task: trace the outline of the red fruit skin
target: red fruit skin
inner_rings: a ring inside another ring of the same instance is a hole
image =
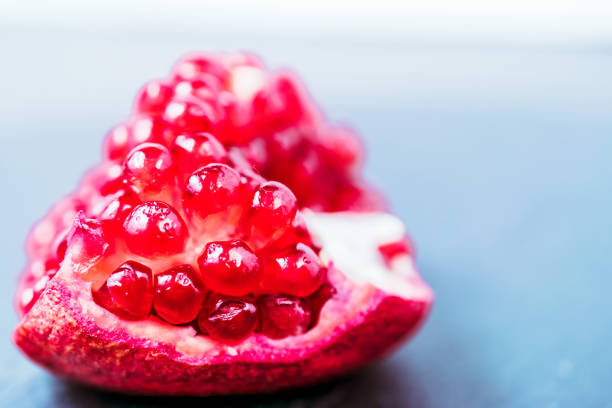
[[[61,271],[52,279],[38,301],[24,317],[13,334],[13,340],[21,350],[33,360],[58,375],[103,389],[135,394],[156,395],[212,395],[268,392],[316,383],[346,374],[369,362],[385,355],[419,328],[429,312],[432,300],[431,290],[424,286],[420,289],[420,295],[409,299],[386,293],[369,285],[358,287],[335,270],[329,277],[339,292],[323,308],[321,315],[334,316],[347,312],[341,306],[357,295],[365,297],[364,306],[350,316],[345,315],[343,324],[330,326],[324,336],[316,337],[321,323],[307,334],[274,341],[256,333],[238,346],[228,349],[217,344],[208,352],[188,354],[170,342],[135,336],[128,331],[128,325],[137,323],[123,322],[102,308],[93,315],[84,309],[82,297],[90,292],[89,283],[74,277],[68,269]],[[99,319],[109,319],[107,328],[98,324]],[[152,318],[146,324],[155,324]]]

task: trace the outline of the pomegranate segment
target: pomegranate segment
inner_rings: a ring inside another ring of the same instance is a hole
[[[155,291],[153,301],[153,306],[156,314],[169,323],[174,324],[183,324],[188,323],[194,320],[200,311],[205,295],[205,289],[196,272],[190,265],[178,265],[155,276]]]
[[[103,162],[85,175],[75,192],[55,206],[32,231],[27,243],[29,260],[18,289],[16,306],[23,319],[15,333],[15,342],[32,358],[62,375],[105,388],[138,393],[171,394],[210,394],[265,391],[313,383],[353,369],[377,357],[413,331],[425,317],[433,297],[414,269],[414,253],[400,221],[390,215],[372,212],[384,209],[380,196],[362,180],[363,147],[351,130],[330,126],[292,74],[267,72],[258,59],[246,54],[191,55],[178,62],[168,77],[149,82],[138,92],[131,117],[108,133],[103,146]]]

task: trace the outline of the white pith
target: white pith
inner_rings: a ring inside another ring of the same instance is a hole
[[[387,244],[401,241],[406,236],[406,230],[401,220],[391,214],[383,213],[361,213],[355,212],[317,213],[306,210],[304,216],[309,230],[322,246],[321,257],[330,262],[346,276],[358,284],[370,284],[388,293],[408,298],[413,297],[420,288],[414,286],[415,281],[421,281],[411,257],[407,255],[401,255],[394,258],[390,267],[386,265],[378,248],[381,244]]]

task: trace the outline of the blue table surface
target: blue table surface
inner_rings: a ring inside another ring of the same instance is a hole
[[[74,187],[80,173],[98,159],[101,139],[108,128],[127,114],[133,94],[144,80],[162,75],[180,54],[193,49],[250,49],[265,56],[272,67],[291,66],[300,73],[331,119],[350,124],[362,134],[369,151],[366,174],[387,193],[397,214],[406,222],[418,246],[420,271],[436,292],[436,304],[429,321],[415,339],[391,357],[347,379],[306,390],[274,396],[179,400],[186,405],[210,406],[425,407],[612,407],[612,260],[612,51],[598,48],[553,49],[420,47],[409,45],[284,43],[253,38],[161,38],[31,33],[0,31],[0,206],[1,212],[0,257],[4,264],[0,284],[0,406],[66,406],[70,407],[159,406],[175,404],[174,400],[127,397],[97,392],[58,380],[24,358],[10,342],[10,333],[17,320],[11,304],[16,277],[24,264],[23,241],[30,225],[56,200]]]

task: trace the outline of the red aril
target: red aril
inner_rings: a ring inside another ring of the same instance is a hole
[[[155,289],[153,300],[153,306],[156,314],[169,323],[174,324],[183,324],[188,323],[196,318],[201,309],[205,294],[205,290],[195,270],[189,265],[178,265],[155,276]]]
[[[160,193],[165,188],[172,185],[175,181],[176,175],[173,159],[169,151],[163,146],[159,144],[149,143],[144,143],[133,149],[128,155],[124,163],[124,174],[126,179],[136,192],[140,194],[151,194]]]
[[[174,134],[192,132],[209,132],[214,129],[217,122],[217,114],[214,108],[210,103],[200,100],[193,96],[174,97],[167,106],[163,114],[163,118],[168,124]]]
[[[125,219],[133,209],[141,203],[141,202],[137,195],[129,191],[118,193],[116,197],[106,205],[98,217],[105,228],[115,234],[119,233]]]
[[[304,104],[304,98],[300,95],[300,91],[291,77],[287,75],[282,74],[273,77],[267,85],[254,96],[252,104],[253,117],[257,128],[261,132],[280,130],[304,121],[308,121],[312,119],[311,114]]]
[[[241,296],[255,291],[258,287],[261,275],[259,259],[244,242],[237,240],[225,241],[209,242],[205,247],[201,255],[198,259],[198,263],[203,281],[208,288],[216,292],[226,294],[232,296]]]
[[[165,202],[150,201],[139,205],[130,212],[123,224],[125,242],[130,250],[135,254],[147,257],[156,257],[180,253],[183,249],[188,236],[188,229],[181,217],[174,209]]]
[[[134,147],[142,143],[157,143],[166,145],[172,137],[168,130],[167,125],[162,119],[159,114],[140,114],[131,118],[126,122],[113,128],[107,135],[103,147],[103,157],[109,160],[122,161]]]
[[[207,299],[203,308],[197,319],[197,324],[201,331],[208,334],[213,339],[227,343],[237,343],[249,336],[255,329],[257,322],[257,312],[256,307],[250,299],[225,297],[216,295],[212,295]]]
[[[103,285],[94,295],[104,307],[124,317],[131,319],[141,319],[147,316],[151,310],[153,299],[153,283],[152,272],[150,268],[140,263],[133,261],[128,261],[118,267],[107,279]]]
[[[240,197],[241,177],[237,171],[226,165],[216,163],[207,165],[194,172],[188,179],[185,186],[183,194],[183,204],[186,210],[191,214],[196,214],[203,218],[209,215],[228,209],[237,204]]]
[[[225,163],[227,159],[227,152],[221,143],[213,136],[210,133],[202,132],[201,133],[181,134],[177,136],[172,146],[171,151],[179,171],[182,177],[187,177],[196,170],[210,163]]]
[[[260,285],[261,290],[266,293],[281,293],[301,297],[307,296],[315,292],[323,282],[324,276],[324,269],[316,253],[309,247],[302,243],[298,244],[270,256],[263,262],[262,273],[262,277]]]
[[[204,101],[210,101],[215,99],[222,87],[219,79],[210,74],[202,73],[189,80],[182,80],[175,85],[174,91],[176,96],[193,96]]]
[[[73,254],[72,262],[80,263],[90,260],[96,260],[108,253],[111,247],[111,242],[104,232],[102,224],[98,221],[94,219],[86,218],[84,212],[81,211],[75,216],[73,225],[67,235],[67,245],[73,248],[72,254]]]
[[[306,332],[311,322],[311,314],[300,299],[289,296],[277,296],[273,295],[261,297],[258,302],[259,318],[259,326],[258,331],[273,339],[283,338],[289,336],[294,336]]]
[[[173,84],[164,80],[154,80],[146,84],[139,92],[135,101],[134,110],[137,112],[158,114],[163,112],[166,106],[174,95]]]
[[[261,185],[254,193],[245,217],[244,226],[246,232],[251,238],[256,243],[268,242],[281,236],[290,224],[295,216],[297,209],[297,201],[294,195],[287,187],[280,183],[274,182],[268,182]]]
[[[196,78],[203,74],[208,74],[214,76],[222,82],[224,82],[227,76],[227,71],[223,64],[218,59],[200,55],[192,55],[184,58],[177,63],[173,69],[173,76],[181,80],[191,80]]]

